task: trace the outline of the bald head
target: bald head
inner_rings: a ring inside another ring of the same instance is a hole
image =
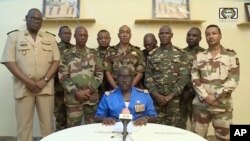
[[[35,34],[39,31],[42,25],[43,20],[42,18],[42,14],[40,10],[36,8],[33,8],[29,10],[25,18],[26,18],[26,24],[27,28],[30,33]]]
[[[172,30],[170,26],[168,25],[164,25],[160,27],[159,32],[159,33],[163,30],[168,30],[171,34],[172,32]]]
[[[79,26],[75,28],[75,32],[74,36],[76,40],[76,47],[81,48],[85,47],[86,45],[86,43],[88,39],[88,33],[87,29],[83,26]]]
[[[171,44],[171,40],[173,36],[173,34],[170,26],[166,25],[163,25],[159,30],[159,31],[158,35],[161,43],[161,46],[165,46],[164,47],[168,45],[170,42]]]
[[[119,29],[118,37],[120,40],[120,44],[123,45],[128,45],[130,42],[131,36],[132,36],[130,27],[129,27],[126,25],[122,25]]]

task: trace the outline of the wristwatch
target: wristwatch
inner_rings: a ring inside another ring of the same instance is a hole
[[[43,77],[43,79],[47,82],[50,80],[46,77]]]

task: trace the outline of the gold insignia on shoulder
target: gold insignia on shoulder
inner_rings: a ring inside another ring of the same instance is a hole
[[[25,32],[24,35],[27,36],[30,34],[27,32]]]

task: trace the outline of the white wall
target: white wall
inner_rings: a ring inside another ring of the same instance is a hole
[[[248,74],[250,72],[249,57],[248,57],[250,50],[249,44],[250,38],[250,33],[249,26],[237,27],[235,24],[246,21],[244,6],[244,2],[250,2],[249,0],[189,0],[190,2],[191,19],[200,20],[206,20],[206,22],[200,25],[186,24],[171,24],[174,34],[172,43],[180,47],[185,47],[186,45],[185,39],[187,30],[192,26],[196,26],[200,27],[203,33],[203,39],[200,46],[207,47],[204,35],[204,31],[207,25],[212,24],[217,24],[221,27],[223,36],[222,43],[226,48],[234,49],[239,55],[241,67],[241,74],[240,85],[233,94],[234,102],[234,123],[241,124],[250,124],[250,112],[248,109],[250,106],[250,95],[248,94],[250,81]],[[97,47],[96,35],[99,30],[104,28],[110,31],[112,38],[111,44],[116,44],[118,40],[117,36],[118,30],[121,25],[126,24],[130,26],[132,30],[132,36],[131,43],[142,47],[142,40],[145,33],[150,32],[154,33],[157,37],[158,29],[163,24],[134,24],[134,19],[152,18],[152,0],[81,0],[81,18],[95,18],[97,23],[89,24],[81,24],[86,26],[89,31],[89,35],[88,46],[93,48]],[[0,54],[1,56],[6,38],[6,33],[15,29],[25,28],[25,23],[23,20],[28,10],[34,7],[42,10],[42,0],[0,0],[0,15],[1,19],[0,26]],[[3,65],[0,65],[0,136],[14,136],[16,133],[16,126],[11,74],[9,72]],[[220,7],[237,7],[239,11],[239,18],[235,20],[220,20],[218,13]],[[42,30],[47,30],[57,35],[58,28],[64,23],[60,23],[56,24],[44,24]],[[34,127],[34,136],[40,135],[38,126],[37,117],[35,117]],[[77,25],[73,23],[68,25],[73,28]],[[72,37],[72,43],[74,43],[74,39]]]

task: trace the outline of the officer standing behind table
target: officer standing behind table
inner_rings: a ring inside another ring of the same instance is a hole
[[[55,77],[55,107],[54,112],[56,120],[56,131],[58,131],[67,128],[67,121],[66,108],[64,100],[64,89],[59,82],[58,74],[58,70]],[[72,32],[71,34],[71,29],[67,26],[63,26],[61,27],[60,27],[58,35],[61,40],[58,44],[57,43],[61,56],[62,56],[69,51],[75,46],[70,43]]]
[[[85,45],[88,39],[88,33],[87,29],[83,26],[76,27],[74,36],[76,40],[76,47],[69,52],[65,53],[62,57],[59,68],[59,78],[60,82],[65,90],[66,90],[65,95],[65,102],[67,110],[67,127],[71,127],[81,125],[81,123],[87,124],[94,123],[94,117],[96,109],[98,105],[97,104],[99,101],[98,86],[102,83],[103,77],[103,72],[101,60],[98,56],[98,52],[94,49],[89,48]],[[84,121],[81,120],[84,119]]]
[[[134,125],[139,126],[146,124],[148,122],[154,122],[156,119],[156,112],[154,108],[153,102],[147,90],[143,90],[136,88],[132,86],[133,78],[132,73],[132,69],[127,66],[123,66],[118,69],[118,73],[117,77],[118,81],[118,87],[115,89],[110,91],[106,91],[100,102],[95,116],[97,121],[101,121],[103,124],[108,125],[112,125],[116,123],[119,119],[119,114],[123,113],[123,110],[126,109],[131,113],[133,117],[133,121]]]
[[[187,56],[184,51],[175,46],[171,44],[171,39],[173,35],[171,28],[167,25],[163,25],[159,30],[158,36],[159,36],[161,42],[160,47],[153,49],[149,54],[147,58],[147,64],[145,74],[145,82],[147,87],[155,100],[154,102],[156,110],[158,114],[157,121],[158,123],[173,126],[177,126],[180,119],[180,96],[182,92],[184,87],[190,80],[189,80],[187,68],[188,68],[187,60]]]
[[[202,38],[200,29],[196,27],[191,27],[187,33],[186,37],[186,41],[188,45],[187,47],[183,49],[187,54],[188,56],[188,61],[189,67],[187,68],[189,72],[190,82],[185,86],[183,91],[181,95],[180,108],[181,116],[180,121],[178,127],[180,127],[184,129],[186,129],[187,125],[186,124],[189,116],[189,118],[192,125],[192,102],[195,96],[195,92],[192,85],[191,80],[191,69],[192,65],[197,53],[204,51],[205,49],[199,46],[199,42],[200,42]]]
[[[156,48],[157,48],[157,41],[155,35],[152,33],[148,33],[144,35],[143,41],[145,49],[143,50],[142,50],[144,57],[144,59],[147,66],[147,57],[150,51]],[[143,76],[140,82],[140,83],[139,87],[143,89],[147,89],[146,88],[144,81],[145,77],[145,72],[143,72]]]
[[[1,61],[9,70],[14,76],[13,80],[14,82],[13,86],[14,90],[15,106],[16,115],[17,123],[17,141],[32,141],[32,130],[34,111],[36,107],[38,115],[42,138],[48,135],[54,131],[54,121],[53,117],[54,107],[54,74],[57,70],[60,58],[58,47],[56,43],[55,37],[50,34],[43,32],[39,31],[42,25],[43,20],[42,18],[42,14],[37,8],[31,8],[28,12],[25,18],[27,30],[18,31],[16,30],[8,33],[8,37],[3,52]]]
[[[193,101],[193,131],[202,137],[206,138],[207,133],[210,122],[212,122],[214,129],[215,136],[217,140],[225,141],[229,141],[230,135],[229,136],[230,131],[229,127],[232,122],[233,115],[232,114],[233,109],[232,102],[232,93],[236,88],[238,86],[240,71],[239,61],[236,54],[235,50],[225,49],[220,43],[222,36],[220,28],[216,25],[208,25],[205,31],[206,40],[208,44],[208,49],[203,52],[199,53],[193,63],[192,71],[191,72],[192,76],[192,80],[194,88],[197,94]]]
[[[97,49],[99,54],[100,59],[101,57],[102,63],[104,66],[104,62],[105,56],[107,53],[108,49],[110,46],[110,41],[111,39],[110,34],[107,30],[103,29],[99,31],[97,35],[97,39],[98,45],[99,45]],[[103,81],[101,85],[100,85],[98,89],[100,94],[100,98],[101,98],[104,92],[108,90],[110,90],[113,88],[109,85],[109,81],[108,83],[106,76],[104,75]]]
[[[114,46],[109,48],[105,57],[104,67],[105,73],[106,76],[108,81],[113,88],[117,88],[117,80],[118,68],[125,65],[126,66],[130,66],[132,70],[133,80],[132,86],[137,86],[141,79],[145,68],[145,64],[143,55],[139,47],[131,45],[130,40],[132,35],[131,33],[131,29],[126,25],[124,25],[119,28],[118,38],[119,36],[120,42],[116,45]]]

